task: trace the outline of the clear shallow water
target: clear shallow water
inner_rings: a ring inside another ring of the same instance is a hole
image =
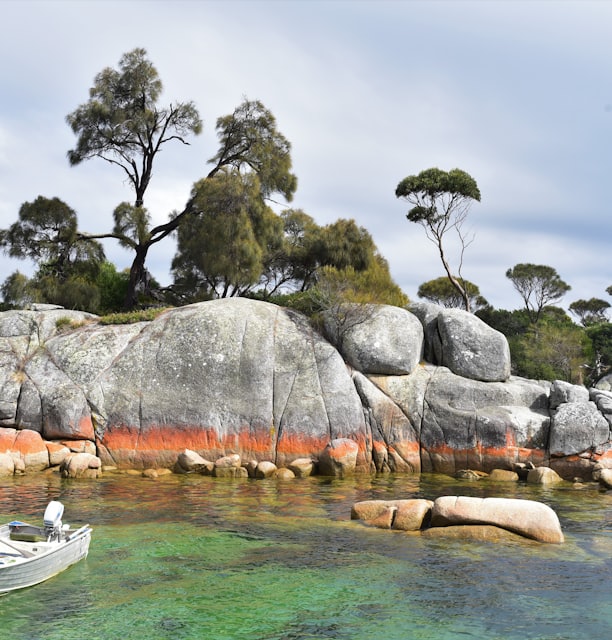
[[[46,583],[0,598],[0,631],[9,640],[167,640],[216,639],[247,640],[366,639],[370,640],[471,638],[565,640],[612,637],[612,495],[593,486],[586,489],[556,489],[460,481],[441,476],[360,478],[342,481],[313,478],[288,482],[214,479],[197,476],[172,476],[154,480],[128,476],[110,476],[98,481],[69,481],[53,476],[0,479],[0,518],[39,521],[49,499],[60,499],[66,505],[65,522],[91,524],[94,529],[89,558]],[[423,538],[417,535],[373,529],[350,519],[351,504],[359,500],[381,498],[436,497],[446,494],[517,497],[541,500],[557,510],[566,536],[565,545],[543,545],[529,541],[494,543]]]

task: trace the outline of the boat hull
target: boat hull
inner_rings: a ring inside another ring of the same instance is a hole
[[[56,543],[32,543],[28,546],[21,542],[18,548],[37,554],[30,557],[20,557],[17,551],[17,546],[12,546],[16,553],[3,555],[0,559],[0,594],[38,584],[56,575],[87,556],[91,537],[91,528],[84,527],[64,540]],[[0,542],[9,540],[9,529],[7,525],[0,527]]]

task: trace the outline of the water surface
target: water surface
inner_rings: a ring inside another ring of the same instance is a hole
[[[0,598],[0,630],[9,640],[199,640],[203,638],[241,640],[364,639],[370,640],[471,638],[565,640],[612,637],[612,493],[601,492],[595,485],[549,489],[522,485],[459,481],[443,476],[392,476],[338,480],[315,478],[288,481],[215,479],[194,475],[165,477],[155,480],[129,476],[108,476],[96,481],[64,480],[55,475],[0,479],[0,518],[39,522],[49,499],[60,499],[66,507],[64,522],[92,525],[94,530],[89,558],[46,583]],[[547,503],[558,512],[566,538],[564,545],[544,545],[526,540],[497,543],[423,538],[414,534],[379,530],[349,519],[352,504],[358,500],[424,497],[431,499],[447,494],[530,498]]]

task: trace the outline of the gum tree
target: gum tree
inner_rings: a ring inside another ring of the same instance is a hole
[[[447,277],[442,276],[436,279],[425,282],[420,285],[417,292],[418,297],[426,299],[433,303],[449,308],[460,308],[464,306],[464,300],[457,290],[452,284]],[[466,280],[462,280],[462,284],[470,299],[470,307],[474,312],[479,311],[488,306],[488,302],[480,293],[479,287],[473,283]]]
[[[424,228],[427,237],[437,247],[444,269],[451,284],[461,297],[465,310],[471,311],[471,293],[462,276],[463,259],[465,250],[473,240],[464,232],[463,227],[473,201],[480,201],[481,197],[476,181],[467,173],[459,169],[453,169],[447,172],[436,168],[430,168],[418,174],[406,177],[398,185],[395,192],[396,197],[401,198],[413,205],[406,216],[409,221],[419,224]],[[455,271],[451,268],[444,243],[446,235],[453,231],[457,234],[460,245],[459,263]]]
[[[507,270],[506,275],[512,282],[513,286],[522,298],[531,321],[537,323],[545,306],[561,299],[571,288],[568,284],[564,282],[554,268],[546,265],[537,265],[529,263],[520,263]]]
[[[157,70],[149,60],[145,49],[137,48],[121,56],[118,69],[106,68],[97,75],[89,92],[89,99],[66,117],[67,122],[77,137],[77,143],[74,149],[68,151],[69,163],[74,166],[93,158],[99,158],[121,169],[134,191],[135,198],[132,206],[124,203],[114,211],[115,225],[112,232],[89,237],[117,239],[121,245],[135,251],[125,303],[126,308],[131,308],[137,303],[137,289],[147,282],[145,263],[149,247],[167,235],[149,230],[148,215],[144,207],[145,195],[153,173],[154,161],[165,144],[177,141],[188,145],[187,136],[201,133],[203,123],[193,102],[179,102],[165,106],[158,105],[163,88]]]
[[[111,233],[87,236],[94,238],[114,238],[135,253],[124,307],[130,309],[138,303],[138,291],[147,289],[149,277],[145,264],[149,249],[175,231],[188,215],[198,215],[196,187],[183,209],[173,213],[168,222],[151,228],[149,213],[144,206],[146,190],[150,183],[154,161],[164,145],[172,140],[187,144],[187,135],[200,133],[203,125],[193,102],[175,103],[165,108],[157,105],[163,87],[155,67],[147,59],[145,49],[136,49],[121,57],[118,70],[106,69],[96,76],[89,100],[67,116],[67,121],[78,138],[76,147],[67,154],[72,165],[97,157],[121,168],[135,191],[134,203],[121,203],[114,211],[114,227]],[[297,179],[291,172],[290,144],[277,129],[274,116],[259,101],[244,100],[232,113],[217,120],[216,126],[219,143],[218,151],[209,162],[213,166],[204,179],[212,178],[225,167],[244,173],[253,172],[259,181],[262,197],[267,198],[274,193],[281,193],[289,202],[297,187]]]

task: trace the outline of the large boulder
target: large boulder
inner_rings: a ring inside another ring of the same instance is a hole
[[[441,345],[440,349],[442,358],[440,364],[447,367],[454,373],[466,378],[488,382],[506,381],[510,376],[511,370],[511,363],[509,346],[506,338],[503,334],[493,329],[473,314],[457,309],[443,309],[438,315],[437,324]]]
[[[38,432],[30,430],[18,430],[10,428],[2,428],[0,431],[0,453],[10,454],[15,463],[21,461],[24,471],[39,471],[49,467],[49,453],[45,442]]]
[[[559,405],[552,418],[549,447],[551,456],[566,456],[596,449],[610,440],[610,425],[598,409],[596,403],[589,401],[583,402],[567,402]]]
[[[280,467],[298,457],[307,457],[324,449],[331,439],[351,436],[360,449],[356,464],[361,471],[369,468],[366,452],[369,441],[361,401],[345,364],[337,351],[311,328],[304,316],[268,303],[241,298],[231,298],[190,305],[163,314],[143,328],[88,387],[88,397],[95,417],[100,454],[104,462],[136,467],[173,466],[177,450],[191,449],[212,460],[228,453],[238,453],[245,459],[272,460]]]
[[[440,338],[438,332],[438,316],[444,308],[442,306],[427,302],[411,302],[406,308],[420,320],[424,333],[424,346],[423,353],[425,361],[438,365],[442,363],[442,359]]]
[[[596,405],[598,409],[611,426],[612,428],[612,392],[599,390],[599,389],[594,388],[590,390],[590,398]]]
[[[458,376],[442,367],[435,369],[426,388],[420,433],[421,459],[422,470],[453,474],[462,469],[478,469],[489,471],[495,468],[511,468],[515,462],[531,462],[539,465],[545,461],[550,419],[547,409],[548,397],[548,386],[516,377],[505,383],[485,383]]]
[[[581,385],[577,385],[556,379],[551,385],[550,402],[550,408],[553,410],[557,409],[561,404],[568,403],[572,403],[589,402],[589,392],[587,388]]]
[[[237,453],[256,469],[258,461],[267,460],[282,468],[301,458],[311,470],[322,455],[335,475],[355,471],[401,472],[509,469],[516,463],[550,466],[565,479],[590,478],[599,462],[612,456],[612,392],[558,382],[550,384],[506,376],[506,341],[470,314],[425,303],[410,304],[410,310],[366,304],[360,322],[349,326],[337,343],[345,357],[311,327],[305,316],[264,302],[244,299],[223,299],[166,311],[152,322],[102,327],[91,315],[51,307],[0,314],[0,426],[8,429],[8,439],[16,440],[15,430],[32,435],[20,436],[25,451],[11,452],[18,471],[57,464],[64,452],[47,447],[51,440],[82,452],[100,455],[107,465],[144,468],[174,467],[179,453],[188,449],[209,460]],[[348,440],[357,449],[354,461],[338,467],[331,441]],[[420,361],[425,334],[426,357],[437,364]]]
[[[418,319],[406,309],[388,305],[355,305],[344,305],[335,313],[326,313],[325,318],[326,332],[350,365],[366,374],[401,375],[411,373],[421,360],[423,353],[423,329]],[[342,313],[341,323],[337,317],[338,313]]]
[[[482,498],[459,496],[443,496],[434,501],[431,518],[431,526],[436,527],[452,525],[471,525],[476,524],[493,525],[542,542],[555,543],[562,543],[564,538],[557,515],[551,508],[544,504],[536,501],[504,498]]]

